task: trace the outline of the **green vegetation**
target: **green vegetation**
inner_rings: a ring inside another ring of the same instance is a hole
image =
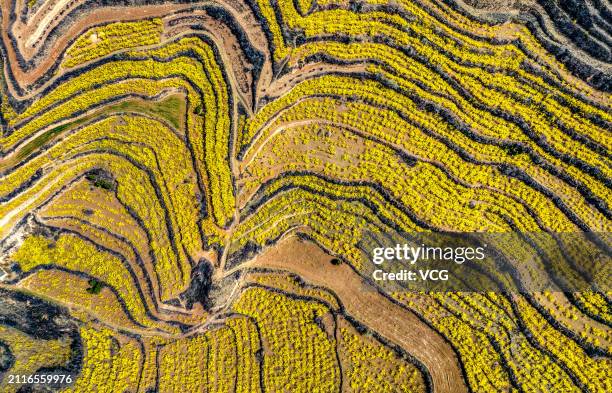
[[[86,290],[88,293],[93,294],[99,294],[102,289],[105,285],[103,283],[99,281],[94,279],[90,279],[88,282],[90,286]]]

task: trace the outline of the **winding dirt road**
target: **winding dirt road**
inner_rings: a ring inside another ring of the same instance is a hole
[[[313,243],[300,241],[292,235],[247,263],[243,267],[262,267],[286,270],[297,274],[310,283],[326,287],[335,292],[345,307],[346,312],[390,341],[400,346],[423,363],[431,374],[434,393],[468,393],[455,352],[445,340],[410,311],[397,305],[377,292],[346,264],[335,266],[329,262],[330,256]]]

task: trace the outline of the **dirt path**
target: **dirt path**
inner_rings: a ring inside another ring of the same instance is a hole
[[[449,344],[414,314],[392,302],[378,293],[347,265],[334,266],[329,262],[330,256],[311,242],[301,242],[293,236],[282,241],[276,246],[272,247],[243,266],[252,267],[263,267],[288,270],[299,275],[312,284],[328,287],[337,294],[348,313],[389,340],[399,345],[422,362],[431,374],[434,393],[462,393],[467,391],[456,355]]]
[[[133,8],[135,7],[113,7],[97,9],[70,24],[66,31],[59,37],[53,41],[52,45],[47,50],[47,54],[41,62],[36,64],[32,69],[24,70],[19,64],[15,51],[20,48],[14,48],[8,36],[10,21],[8,15],[3,15],[2,26],[0,30],[0,36],[6,44],[7,67],[11,68],[15,80],[23,88],[32,84],[46,73],[71,41],[80,34],[93,25],[98,25],[117,21],[117,15],[121,15],[121,21],[130,21],[167,15],[190,6],[188,5],[177,5],[165,4]],[[35,27],[31,26],[24,26],[16,22],[16,26],[13,26],[18,42],[22,43]],[[50,82],[34,90],[25,92],[23,96],[17,93],[10,82],[8,84],[9,90],[12,95],[19,98],[30,97]],[[10,0],[1,0],[2,7],[10,8]],[[28,54],[21,52],[28,59]]]

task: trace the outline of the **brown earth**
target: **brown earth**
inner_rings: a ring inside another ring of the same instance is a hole
[[[244,265],[250,267],[262,267],[287,270],[299,275],[309,283],[326,287],[335,292],[345,307],[346,312],[390,341],[400,346],[419,360],[428,370],[432,378],[434,391],[442,393],[461,393],[467,391],[458,360],[451,346],[437,333],[410,311],[394,303],[379,293],[346,264],[335,266],[329,262],[330,256],[315,244],[301,241],[292,235]]]

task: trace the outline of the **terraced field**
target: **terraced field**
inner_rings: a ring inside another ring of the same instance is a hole
[[[73,382],[46,386],[53,391],[72,392],[605,392],[612,392],[612,322],[610,274],[612,180],[612,123],[611,74],[612,9],[607,1],[301,0],[168,1],[0,0],[1,75],[0,97],[0,392],[42,391],[31,382],[11,383],[12,375],[69,374]],[[372,245],[404,242],[416,233],[476,233],[496,255],[476,270],[494,289],[477,291],[469,279],[451,290],[414,291],[373,280]],[[523,283],[538,279],[536,265],[560,270],[572,286],[600,278],[589,290],[569,290],[558,280],[538,292],[527,290]],[[522,282],[507,280],[506,271],[518,272]],[[512,248],[498,239],[500,232],[512,240]]]

